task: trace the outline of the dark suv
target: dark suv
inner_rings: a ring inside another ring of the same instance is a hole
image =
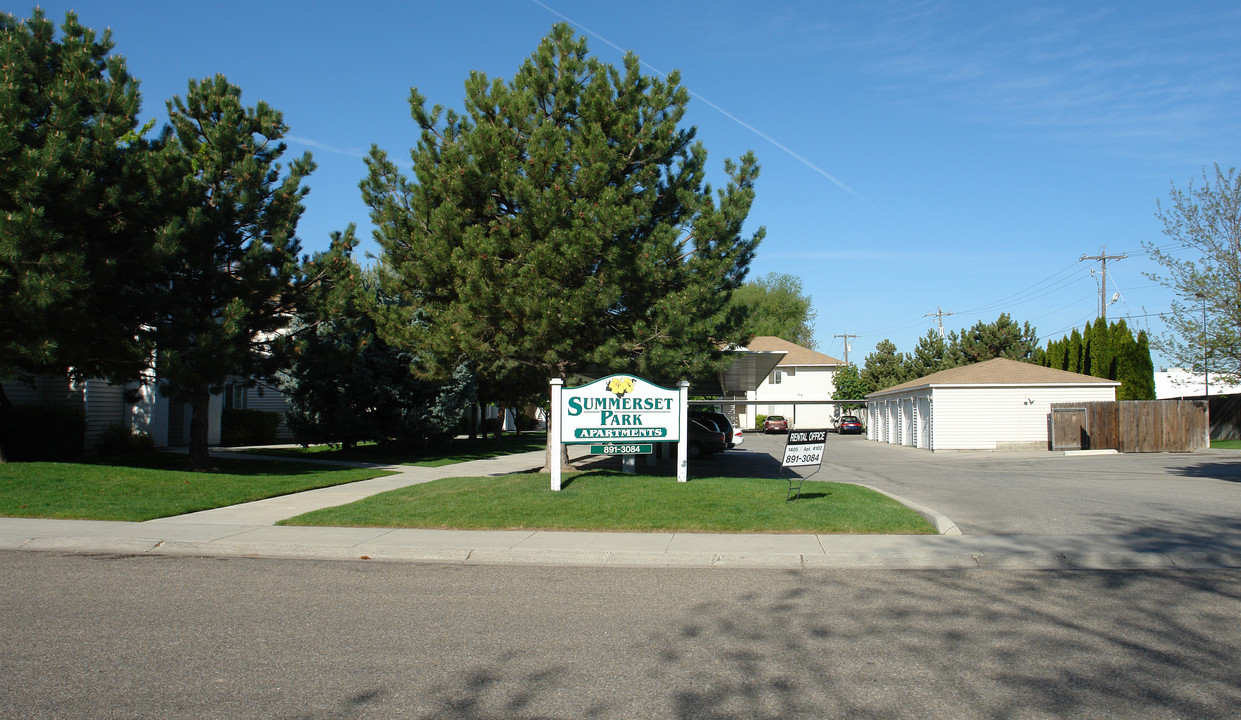
[[[728,417],[722,413],[710,411],[690,410],[688,414],[689,419],[708,420],[714,423],[726,436],[727,445],[730,450],[743,442],[743,436],[740,430],[736,428]]]
[[[688,453],[690,458],[699,458],[728,449],[727,436],[711,419],[689,417],[688,422]]]

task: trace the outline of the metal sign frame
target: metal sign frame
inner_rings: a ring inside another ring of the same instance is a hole
[[[786,502],[800,498],[805,479],[812,477],[820,471],[826,445],[827,429],[789,430],[786,440],[786,444],[781,466],[781,475],[789,484]],[[784,468],[805,467],[813,465],[817,469],[808,476],[784,476]],[[797,480],[796,493],[794,493],[794,480]]]

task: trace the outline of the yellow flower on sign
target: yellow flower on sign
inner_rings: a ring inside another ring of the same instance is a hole
[[[635,387],[634,379],[631,377],[614,377],[606,384],[606,389],[619,397],[627,394],[633,391]]]

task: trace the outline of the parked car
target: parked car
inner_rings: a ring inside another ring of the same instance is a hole
[[[774,432],[785,433],[788,431],[788,422],[782,415],[769,415],[765,420],[763,426],[764,433],[770,433]]]
[[[690,410],[687,416],[692,419],[707,420],[712,421],[727,437],[728,446],[730,449],[740,445],[743,441],[743,434],[740,428],[734,425],[729,417],[722,413],[710,411]]]
[[[727,437],[723,431],[711,420],[690,417],[688,421],[688,453],[690,458],[697,458],[728,450]]]
[[[864,430],[862,424],[857,416],[849,415],[845,415],[840,418],[837,428],[839,434],[861,434]]]

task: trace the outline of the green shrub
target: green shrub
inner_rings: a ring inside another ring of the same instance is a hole
[[[80,458],[84,454],[86,425],[85,415],[82,407],[33,405],[13,405],[7,412],[0,412],[0,445],[7,461],[60,461]]]
[[[223,411],[221,427],[221,444],[228,446],[265,445],[276,443],[277,428],[281,417],[280,413],[256,410],[236,409],[227,409]]]
[[[764,424],[768,416],[769,415],[763,414],[756,414],[755,419],[755,430],[764,430]]]
[[[516,425],[517,429],[524,432],[538,429],[538,420],[535,418],[523,413],[516,416]]]
[[[501,421],[499,417],[494,417],[490,418],[484,418],[480,424],[480,429],[483,433],[492,434],[500,432],[501,428]]]
[[[98,451],[101,456],[116,456],[134,454],[150,451],[154,447],[152,438],[146,433],[133,432],[128,428],[121,425],[110,425],[103,433],[100,440]]]

